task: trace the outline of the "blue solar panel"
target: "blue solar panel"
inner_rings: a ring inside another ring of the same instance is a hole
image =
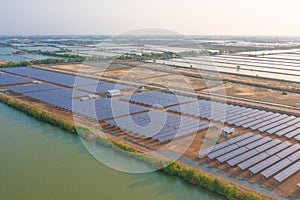
[[[82,96],[86,96],[89,94],[84,92],[63,88],[56,86],[54,88],[50,86],[45,84],[41,84],[39,88],[39,84],[35,85],[25,86],[14,88],[16,87],[11,88],[17,90],[18,92],[35,99],[66,110],[72,111],[79,114],[95,119],[100,120],[117,117],[134,113],[141,112],[149,110],[140,106],[133,105],[129,103],[119,101],[106,98],[82,101],[71,98],[77,98]],[[46,89],[52,88],[49,90],[43,90],[37,91],[35,90],[47,88]]]
[[[0,74],[0,86],[12,85],[19,84],[30,83],[34,82],[32,80],[20,77],[8,74]]]
[[[287,179],[291,176],[296,173],[300,170],[300,161],[299,161],[286,168],[281,172],[274,176],[274,177],[278,182],[282,182]]]
[[[197,131],[206,129],[209,125],[204,122],[199,122],[199,121],[163,112],[155,111],[148,112],[142,113],[126,117],[123,117],[112,120],[106,122],[112,125],[117,126],[122,130],[129,131],[143,137],[150,138],[153,140],[158,140],[159,142],[163,142],[168,141],[172,139],[191,134],[196,133]]]
[[[27,93],[41,91],[46,91],[55,89],[59,89],[60,87],[49,84],[32,84],[34,85],[18,86],[8,87],[7,89],[11,91],[24,94]]]
[[[84,90],[89,92],[98,94],[105,93],[109,90],[117,89],[122,90],[133,88],[134,87],[126,85],[113,83],[102,81],[100,81],[96,84],[94,84],[82,86],[78,86],[79,89]]]
[[[100,99],[93,100],[79,101],[73,101],[73,111],[82,115],[99,120],[102,120],[109,119],[126,115],[128,115],[141,112],[147,111],[149,110],[141,106],[139,106],[124,102],[107,98],[102,98]]]
[[[56,90],[52,90],[50,91],[42,91],[38,92],[26,93],[25,95],[35,99],[41,101],[45,102],[51,105],[71,111],[72,109],[72,101],[71,97],[65,97],[67,96],[58,95],[56,92],[55,94],[52,92]]]
[[[86,85],[94,84],[94,85],[98,83],[98,80],[77,76],[76,76],[48,71],[34,68],[22,67],[15,67],[17,68],[12,68],[0,69],[2,71],[3,71],[15,74],[32,78],[39,80],[57,84],[59,85],[71,87],[76,87]]]
[[[147,93],[138,94],[134,94],[130,96],[128,96],[122,97],[122,99],[138,103],[150,106],[163,107],[172,106],[170,105],[175,105],[191,101],[196,100],[192,98],[180,95],[170,94],[171,93],[155,92],[145,92]]]

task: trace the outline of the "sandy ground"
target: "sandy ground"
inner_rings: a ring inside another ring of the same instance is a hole
[[[211,92],[217,93],[221,93],[225,87],[226,95],[238,97],[263,101],[274,103],[279,103],[281,104],[300,107],[300,94],[296,93],[291,93],[289,92],[285,93],[275,90],[244,85],[242,87],[240,84],[232,83],[228,82],[221,86],[217,86],[210,89]],[[206,91],[208,90],[203,90]]]

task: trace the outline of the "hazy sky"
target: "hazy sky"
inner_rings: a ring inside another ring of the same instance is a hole
[[[159,28],[168,29],[182,34],[217,35],[291,35],[300,36],[300,1],[296,0],[147,0],[83,0],[0,0],[0,35],[12,34],[16,35],[29,34],[118,34],[136,29],[147,28]]]

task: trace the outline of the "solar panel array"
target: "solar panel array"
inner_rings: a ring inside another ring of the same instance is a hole
[[[108,124],[118,127],[126,132],[130,132],[141,137],[150,138],[153,140],[157,140],[160,142],[164,142],[180,137],[192,134],[198,131],[203,130],[209,127],[207,123],[196,120],[190,119],[186,117],[182,117],[164,112],[154,111],[151,111],[143,113],[137,114],[131,116],[123,117],[112,120],[107,121]]]
[[[284,136],[290,139],[299,135],[300,135],[300,118],[296,118],[295,116],[291,116],[255,109],[243,107],[241,106],[227,105],[220,103],[203,100],[199,100],[196,102],[192,102],[168,108],[169,112],[170,111],[181,113],[192,116],[216,121],[224,123],[225,122],[230,125],[240,126],[244,128],[249,128],[253,130],[258,130],[261,132],[266,132],[270,134],[275,134],[278,136]],[[224,110],[224,112],[221,111]]]
[[[35,84],[31,85],[21,86],[16,86],[8,87],[7,89],[11,91],[23,94],[34,92],[42,91],[46,91],[51,90],[60,89],[60,87],[50,84]]]
[[[99,98],[101,99],[96,99],[84,101],[73,101],[73,112],[78,113],[80,114],[94,119],[101,120],[109,119],[117,117],[129,115],[135,113],[143,112],[148,111],[148,109],[144,107],[135,105],[128,103],[120,101],[107,98]]]
[[[93,84],[97,84],[98,80],[82,77],[78,77],[71,75],[53,72],[34,68],[22,67],[15,67],[17,68],[12,68],[0,69],[3,71],[15,74],[32,78],[43,81],[51,82],[56,84],[70,87],[86,85]]]
[[[149,106],[162,107],[166,107],[179,104],[184,103],[195,100],[194,98],[184,96],[161,92],[157,92],[153,91],[154,92],[148,92],[139,94],[135,94],[128,96],[126,96],[122,97],[122,99],[137,103],[138,103]]]
[[[77,88],[96,94],[106,93],[109,90],[119,89],[120,90],[124,90],[133,88],[134,87],[122,84],[118,84],[102,81],[98,80],[100,81],[96,84],[89,85],[79,86]]]
[[[134,113],[146,111],[149,109],[128,103],[110,99],[106,98],[97,99],[82,101],[75,99],[71,99],[89,95],[88,93],[75,90],[68,89],[53,85],[49,84],[34,84],[32,85],[24,86],[10,87],[9,90],[22,94],[35,99],[66,110],[71,111],[95,119],[100,120],[127,115]]]
[[[253,174],[260,174],[266,178],[274,177],[279,183],[287,179],[294,174],[300,171],[300,144],[292,144],[288,142],[283,142],[277,139],[272,139],[268,137],[263,137],[259,135],[254,135],[251,133],[247,133],[232,139],[223,142],[209,148],[205,150],[200,151],[199,154],[201,157],[206,156],[210,159],[215,159],[222,163],[226,163],[232,167],[236,167],[236,166],[242,170],[249,170]]]
[[[32,80],[20,77],[8,74],[0,74],[0,86],[14,85],[17,84],[31,83],[33,82]]]
[[[10,68],[0,69],[2,71],[15,74],[17,75],[24,76],[36,79],[37,80],[53,83],[64,86],[71,87],[80,88],[87,91],[101,93],[108,91],[106,90],[115,89],[124,89],[133,88],[130,86],[128,86],[120,84],[116,84],[104,81],[88,78],[59,73],[43,70],[34,68],[22,67],[18,67],[14,68]]]

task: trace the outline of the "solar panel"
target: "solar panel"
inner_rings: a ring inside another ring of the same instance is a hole
[[[292,125],[295,125],[299,127],[300,127],[300,118],[295,118],[295,119],[285,123],[290,126]]]
[[[235,119],[227,121],[228,124],[230,125],[235,124],[235,126],[237,122],[243,121],[249,118],[248,116],[241,116],[243,117],[239,117]]]
[[[11,91],[23,94],[34,92],[41,91],[45,91],[57,89],[60,89],[60,87],[54,85],[48,84],[31,84],[33,85],[19,86],[15,86],[6,88]]]
[[[290,139],[294,137],[295,137],[296,141],[297,140],[296,136],[300,134],[300,130],[298,127],[297,129],[292,131],[285,135],[286,138]]]
[[[300,135],[296,135],[298,136],[294,137],[297,141],[300,141]]]
[[[45,74],[48,72],[46,71],[33,68],[25,67],[14,67],[12,68],[0,68],[0,72],[1,71],[14,74],[22,76],[31,77],[32,75],[36,75],[36,74],[40,75]]]
[[[299,161],[295,163],[284,170],[273,177],[279,182],[282,182],[287,179],[292,175],[300,170],[300,161]]]
[[[285,135],[298,128],[295,126],[290,126],[286,128],[285,128],[280,131],[276,132],[276,135],[281,136]]]
[[[293,145],[284,150],[277,154],[278,157],[280,158],[284,158],[291,154],[300,149],[300,145],[298,144],[294,144],[296,145]]]
[[[93,100],[82,101],[76,100],[72,100],[72,98],[77,98],[83,96],[87,96],[88,93],[70,89],[63,88],[58,86],[54,86],[49,84],[33,84],[35,85],[12,87],[10,89],[35,99],[66,110],[72,111],[79,114],[95,119],[99,120],[103,120],[109,118],[117,117],[134,113],[147,111],[147,109],[143,107],[130,104],[123,102],[110,99],[104,98]]]
[[[254,133],[249,132],[247,133],[246,133],[231,139],[227,141],[229,144],[233,144],[240,141],[248,138],[254,135],[252,134]]]
[[[273,140],[261,146],[256,148],[256,151],[261,152],[265,151],[281,143],[281,141],[277,139]]]
[[[279,172],[283,169],[290,165],[292,163],[291,161],[287,159],[284,159],[282,160],[274,165],[273,165],[260,173],[266,178],[268,178]]]
[[[222,142],[210,147],[199,151],[200,158],[201,157],[206,156],[208,153],[213,152],[219,149],[223,148],[230,145],[229,144],[227,141],[223,141],[225,142]]]
[[[289,126],[289,125],[286,124],[296,118],[294,116],[290,116],[272,124],[270,124],[270,125],[260,129],[258,130],[264,129],[261,131],[266,131],[266,129],[268,133],[271,134],[275,133],[275,132],[280,130]]]
[[[255,174],[265,169],[275,163],[279,161],[281,159],[275,155],[255,165],[248,169],[254,174]]]
[[[291,143],[290,143],[286,141],[287,142],[284,142],[266,151],[267,154],[269,155],[273,155],[281,151],[290,146],[291,146]]]
[[[239,148],[231,152],[221,156],[217,158],[218,161],[222,163],[230,159],[243,153],[247,151],[248,151],[248,149],[244,147],[240,147],[242,148]]]
[[[25,95],[40,101],[42,101],[51,105],[71,111],[72,109],[72,101],[71,97],[69,98],[65,96],[57,95],[58,94],[53,95],[53,93],[49,91],[42,91],[38,92],[26,93]]]
[[[228,161],[227,162],[230,166],[234,166],[254,156],[258,154],[259,152],[254,149],[252,150],[247,152]]]
[[[289,127],[289,125],[285,124],[277,124],[279,125],[271,129],[267,130],[267,133],[271,134],[275,134],[274,133],[283,129],[287,127]]]
[[[174,139],[178,137],[184,136],[192,133],[195,132],[207,129],[208,127],[209,129],[209,125],[205,123],[206,124],[203,124],[197,128],[195,127],[196,128],[191,128],[187,129],[191,132],[184,133],[180,132],[176,134],[171,133],[162,137],[161,136],[158,140],[161,142],[170,141],[168,140]],[[202,123],[204,123],[203,121]]]
[[[235,144],[233,144],[229,146],[222,149],[216,151],[209,154],[208,155],[209,158],[212,159],[213,159],[229,152],[234,150],[238,148],[239,147]]]
[[[254,108],[255,112],[253,113],[248,115],[249,118],[256,118],[257,119],[261,117],[259,116],[262,116],[266,114],[266,111],[263,111],[255,109]]]
[[[252,117],[249,118],[240,122],[236,123],[237,126],[243,126],[243,128],[245,124],[247,127],[247,123],[248,125],[249,123],[257,120],[256,118]]]
[[[255,135],[251,137],[237,143],[235,144],[238,145],[240,147],[244,146],[257,140],[263,137],[260,135]]]
[[[244,170],[252,166],[269,157],[269,155],[263,152],[259,154],[239,164],[238,165],[239,168],[243,170]]]
[[[32,80],[20,77],[8,74],[0,74],[0,86],[5,86],[19,84],[31,83],[33,82]]]
[[[124,90],[128,89],[133,88],[132,86],[128,86],[128,85],[112,83],[103,81],[100,81],[96,84],[95,84],[79,86],[77,88],[93,93],[98,94],[105,93],[109,90],[119,89],[120,90]]]
[[[123,130],[132,132],[140,136],[144,136],[153,140],[157,140],[160,142],[164,142],[172,139],[191,134],[195,133],[200,130],[204,130],[204,129],[208,128],[208,124],[204,122],[199,122],[198,120],[194,120],[189,118],[176,115],[168,113],[156,111],[152,111],[133,115],[132,116],[122,117],[112,120],[108,120],[107,123],[117,126]]]
[[[211,153],[218,150],[230,145],[231,144],[233,144],[250,137],[254,135],[253,134],[249,132],[244,134],[243,134],[228,140],[217,144],[213,146],[207,148],[203,150],[200,150],[199,153],[200,157],[206,156],[209,153]]]
[[[272,140],[272,139],[268,137],[264,137],[260,139],[255,142],[249,144],[245,146],[246,148],[250,150],[251,149],[253,149],[268,142]]]
[[[268,124],[259,128],[258,130],[262,132],[266,131],[281,124],[281,123],[285,123],[287,121],[292,120],[286,115],[283,115],[279,116],[276,120],[274,119],[273,123],[271,119],[270,122],[272,122]]]
[[[283,116],[278,113],[277,113],[275,114],[274,114],[265,118],[264,118],[260,120],[259,119],[259,123],[257,123],[249,127],[253,130],[256,130],[267,125],[271,124],[273,121],[270,120],[280,120]]]
[[[60,73],[44,70],[34,68],[24,67],[17,67],[15,68],[11,68],[1,69],[1,71],[6,71],[4,72],[12,73],[17,75],[29,77],[38,80],[53,83],[59,85],[70,87],[82,87],[86,85],[96,85],[99,83],[104,83],[111,84],[111,83],[94,79],[90,78],[83,77]]]
[[[100,99],[84,101],[73,101],[73,111],[82,115],[100,120],[104,120],[122,116],[130,115],[130,114],[142,112],[149,110],[145,108],[140,106],[134,105],[116,100],[111,99],[107,98],[100,98]]]
[[[138,103],[149,106],[162,107],[166,107],[183,103],[196,100],[193,98],[184,96],[160,92],[145,92],[147,93],[135,94],[134,94],[130,96],[126,96],[122,97],[122,99]]]
[[[262,116],[258,118],[255,118],[255,120],[246,124],[243,125],[244,128],[250,128],[254,130],[256,129],[256,125],[257,126],[261,123],[265,122],[280,115],[280,114],[277,113],[275,114],[271,112],[269,112],[267,113]]]
[[[298,152],[294,153],[288,157],[289,160],[293,162],[294,162],[300,159],[300,151],[296,151]]]

